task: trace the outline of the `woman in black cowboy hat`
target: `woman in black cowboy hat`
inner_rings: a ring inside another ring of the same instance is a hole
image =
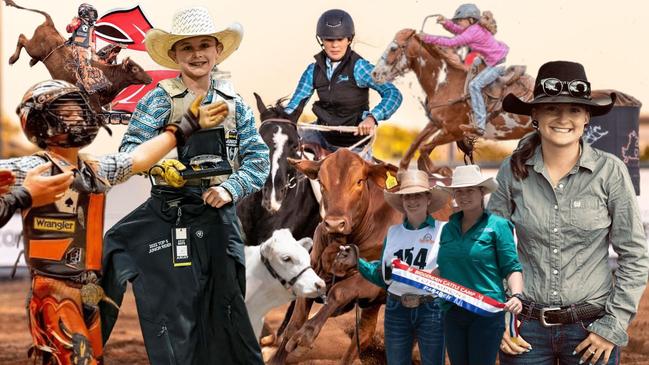
[[[513,342],[506,333],[501,345],[500,364],[580,364],[584,363],[617,364],[619,360],[619,347],[628,343],[626,330],[646,285],[649,266],[646,241],[632,184],[625,165],[613,155],[594,149],[581,139],[591,117],[607,114],[615,103],[615,94],[610,95],[610,103],[600,104],[591,99],[591,89],[582,64],[556,60],[541,66],[536,79],[533,101],[525,102],[510,94],[503,101],[505,111],[531,116],[535,131],[522,139],[511,157],[504,161],[496,177],[500,187],[491,197],[488,209],[511,220],[515,226],[518,239],[517,249],[524,273],[523,308],[520,317],[520,335],[526,342]],[[610,244],[617,253],[619,266],[613,276],[608,265],[608,248]]]

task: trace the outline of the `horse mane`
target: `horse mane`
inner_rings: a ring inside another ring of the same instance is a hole
[[[458,54],[451,48],[446,47],[442,47],[432,44],[425,43],[418,34],[414,34],[414,36],[423,48],[433,57],[437,57],[441,58],[448,64],[453,68],[462,71],[466,72],[467,70],[462,60]]]

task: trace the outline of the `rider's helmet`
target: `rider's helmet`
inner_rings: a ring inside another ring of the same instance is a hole
[[[20,117],[22,129],[29,140],[42,148],[49,146],[66,147],[82,147],[91,143],[96,136],[102,124],[90,106],[86,97],[79,88],[70,83],[60,80],[48,80],[36,84],[27,91],[17,109],[17,113]]]
[[[458,7],[452,19],[452,20],[456,20],[466,18],[472,18],[476,21],[480,21],[481,14],[479,9],[476,5],[471,3],[466,3],[468,4],[463,4]]]
[[[354,37],[355,33],[354,23],[352,18],[346,11],[338,9],[332,9],[323,13],[318,20],[316,32],[317,37],[322,40],[329,39],[334,39],[349,38],[350,40]]]
[[[94,24],[98,18],[98,13],[96,9],[93,5],[87,3],[83,3],[79,6],[78,10],[78,14],[79,18],[80,18],[91,24]]]

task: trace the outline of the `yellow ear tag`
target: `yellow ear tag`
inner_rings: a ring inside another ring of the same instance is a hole
[[[390,189],[395,186],[398,185],[398,182],[396,178],[389,173],[391,172],[387,172],[387,177],[385,182],[387,190],[388,189]]]

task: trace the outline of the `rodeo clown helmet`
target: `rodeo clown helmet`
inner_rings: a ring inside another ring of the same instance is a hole
[[[17,113],[20,117],[22,129],[29,140],[44,149],[48,146],[67,147],[83,147],[91,143],[97,135],[99,128],[103,126],[101,121],[90,107],[88,101],[79,88],[70,83],[60,80],[48,80],[36,84],[27,91],[17,109]]]

